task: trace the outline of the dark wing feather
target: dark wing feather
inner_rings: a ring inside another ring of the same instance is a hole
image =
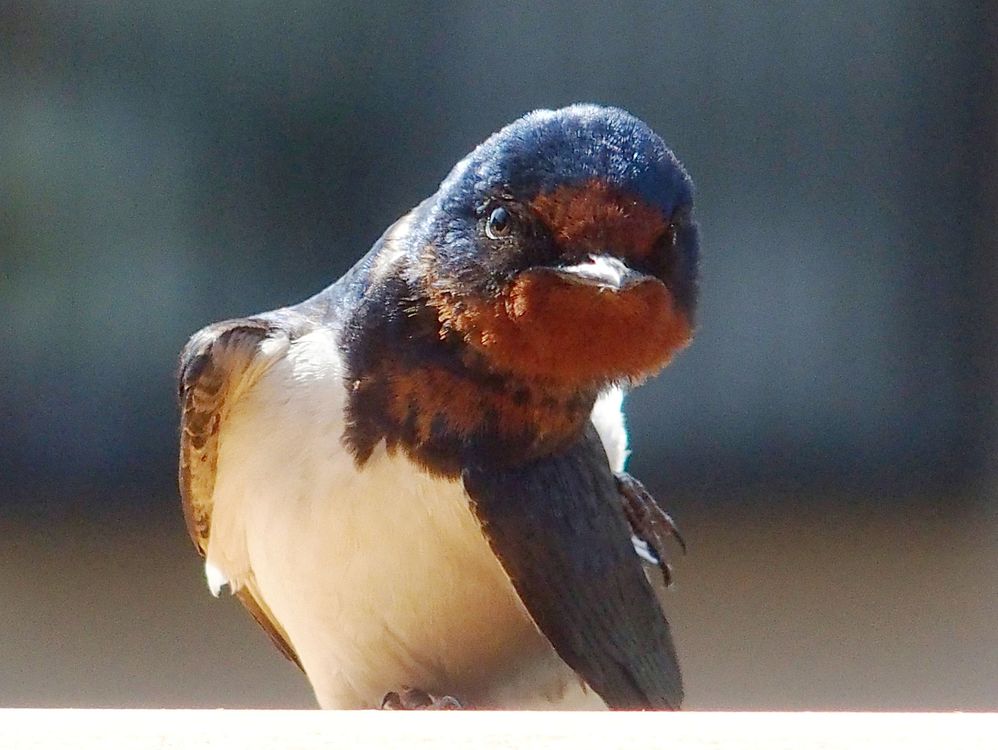
[[[182,352],[179,373],[179,393],[181,405],[181,428],[179,482],[187,529],[199,553],[205,557],[210,534],[219,437],[227,414],[240,394],[250,387],[263,369],[258,357],[260,343],[270,337],[289,336],[288,330],[262,318],[248,318],[213,324],[194,335]],[[286,634],[250,581],[235,594],[285,656],[300,666],[300,662],[289,642]]]
[[[464,472],[464,484],[487,539],[539,629],[550,641],[557,652],[613,709],[678,709],[683,698],[682,679],[668,624],[631,545],[631,531],[622,509],[618,488],[595,429],[590,426],[582,439],[567,451],[515,469],[469,468]]]

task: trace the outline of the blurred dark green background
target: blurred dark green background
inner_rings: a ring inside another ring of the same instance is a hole
[[[432,192],[449,167],[489,133],[529,109],[586,100],[622,105],[650,123],[676,151],[696,179],[704,255],[701,327],[693,347],[629,401],[634,471],[670,505],[693,546],[666,601],[686,668],[690,708],[998,708],[998,464],[995,460],[998,207],[998,3],[685,3],[409,4],[247,3],[64,2],[0,4],[0,705],[311,705],[304,682],[232,603],[211,601],[183,532],[174,480],[176,453],[175,356],[189,334],[206,323],[298,301],[339,277],[398,215]]]

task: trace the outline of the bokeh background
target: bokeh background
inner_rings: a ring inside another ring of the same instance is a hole
[[[430,193],[454,162],[496,128],[529,109],[586,100],[623,105],[650,123],[682,157],[696,180],[704,250],[702,311],[696,344],[628,402],[635,451],[631,467],[672,509],[692,546],[666,599],[686,673],[690,708],[998,709],[998,488],[995,332],[998,328],[998,8],[995,3],[544,3],[460,3],[86,2],[0,3],[0,706],[312,706],[310,690],[233,600],[211,600],[183,528],[175,483],[177,415],[173,377],[177,353],[190,333],[208,322],[296,302],[340,276],[395,217]]]

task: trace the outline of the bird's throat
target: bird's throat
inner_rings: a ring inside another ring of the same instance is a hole
[[[688,319],[677,307],[665,284],[651,278],[624,291],[614,291],[587,284],[578,284],[549,273],[524,271],[496,299],[482,300],[437,295],[431,302],[438,311],[444,334],[458,333],[467,345],[487,359],[495,370],[527,379],[542,381],[563,389],[597,389],[613,382],[638,382],[664,368],[674,354],[688,344],[692,333]]]

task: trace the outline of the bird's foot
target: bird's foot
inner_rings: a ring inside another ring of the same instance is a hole
[[[624,471],[615,475],[619,492],[622,498],[624,511],[635,537],[644,544],[646,550],[641,551],[642,556],[658,566],[662,573],[666,586],[670,586],[673,580],[671,567],[666,559],[666,540],[671,537],[677,541],[685,555],[686,544],[672,518],[661,507],[640,481]]]
[[[413,688],[404,688],[398,691],[389,692],[382,699],[381,710],[458,710],[464,708],[461,703],[451,696],[434,696],[424,691]]]

